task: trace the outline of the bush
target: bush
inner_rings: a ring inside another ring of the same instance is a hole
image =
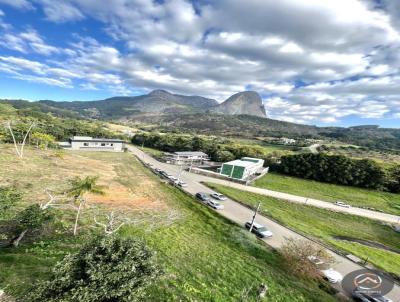
[[[75,254],[67,256],[55,266],[50,280],[39,283],[26,298],[27,301],[38,302],[81,302],[142,301],[146,287],[152,283],[160,273],[158,266],[154,262],[152,253],[141,241],[122,239],[112,236],[108,237],[98,237],[83,247],[80,251]]]
[[[300,154],[296,155],[289,155],[281,157],[281,163],[278,167],[278,171],[282,173],[302,178],[311,179],[319,181],[344,185],[348,185],[374,189],[386,189],[387,178],[384,169],[374,161],[366,159],[360,160],[354,159],[341,155],[313,154]]]

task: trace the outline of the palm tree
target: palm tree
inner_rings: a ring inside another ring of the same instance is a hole
[[[86,201],[83,197],[84,193],[89,193],[101,195],[105,195],[104,189],[105,187],[97,184],[98,176],[87,176],[84,178],[76,177],[70,181],[71,187],[68,191],[68,195],[72,197],[75,203],[79,204],[75,221],[73,234],[76,235],[77,233],[77,227],[80,214],[82,208]]]

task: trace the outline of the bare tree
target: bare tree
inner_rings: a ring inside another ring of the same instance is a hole
[[[108,214],[100,216],[104,218],[98,218],[97,215],[94,215],[94,220],[95,224],[103,228],[105,234],[109,235],[113,234],[119,230],[122,226],[127,225],[133,225],[137,226],[142,225],[145,232],[149,232],[154,230],[163,226],[168,226],[172,224],[183,217],[183,214],[176,210],[171,210],[155,214],[147,209],[141,209],[140,212],[134,211],[129,212],[125,211],[123,213],[119,211],[112,211]]]
[[[6,126],[8,129],[12,137],[14,145],[17,155],[21,158],[23,158],[24,152],[24,147],[29,134],[34,126],[36,125],[34,124],[36,123],[32,122],[24,136],[20,147],[18,147],[18,143],[17,142],[12,128],[11,121],[6,122]]]
[[[104,231],[105,234],[110,235],[116,232],[124,225],[130,221],[125,217],[119,215],[115,215],[115,211],[111,211],[110,213],[105,215],[106,219],[106,222],[104,223],[97,220],[96,216],[94,216],[94,220],[96,224],[102,227],[103,227]]]
[[[66,193],[61,194],[63,195],[55,195],[48,189],[44,189],[45,193],[48,195],[48,199],[47,202],[43,203],[40,204],[40,208],[43,210],[48,208],[50,207],[65,206],[66,194]],[[61,204],[55,202],[61,202],[59,201],[63,202]]]
[[[308,279],[317,279],[321,278],[320,268],[321,270],[334,263],[334,258],[322,247],[308,240],[302,239],[296,239],[290,238],[285,240],[285,242],[280,250],[285,265],[290,272],[301,277]]]

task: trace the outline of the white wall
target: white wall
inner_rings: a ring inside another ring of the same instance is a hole
[[[74,150],[78,150],[99,151],[105,151],[118,152],[122,152],[123,150],[123,143],[117,142],[107,142],[103,143],[99,142],[89,142],[91,141],[83,142],[76,142],[72,141],[71,144],[71,149]],[[104,144],[104,146],[101,145]]]

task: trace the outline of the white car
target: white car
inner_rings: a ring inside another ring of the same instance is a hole
[[[349,208],[352,207],[350,205],[345,203],[341,201],[337,201],[336,200],[335,205],[342,207]]]
[[[222,201],[226,200],[227,198],[222,194],[214,192],[215,193],[213,193],[209,195],[215,199]]]
[[[213,200],[209,200],[207,203],[209,206],[217,210],[221,210],[224,209],[224,206],[218,202]]]
[[[330,269],[322,270],[321,271],[321,272],[326,280],[327,280],[331,283],[338,283],[342,281],[343,280],[343,276],[338,272],[333,269],[334,268],[328,268]]]
[[[168,178],[173,181],[174,181],[174,182],[178,180],[177,178],[171,175],[168,175]]]
[[[186,187],[187,186],[187,182],[186,184],[185,182],[176,180],[174,183],[175,183],[175,185],[182,187]]]

